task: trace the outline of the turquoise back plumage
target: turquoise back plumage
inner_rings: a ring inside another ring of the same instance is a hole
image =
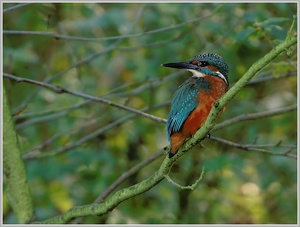
[[[170,140],[170,136],[175,132],[179,131],[185,121],[191,113],[198,105],[197,97],[200,90],[209,90],[210,85],[208,81],[203,78],[193,76],[188,79],[181,85],[179,87],[175,93],[172,100],[171,109],[169,113],[167,122],[166,126],[166,130],[168,135],[168,139]]]

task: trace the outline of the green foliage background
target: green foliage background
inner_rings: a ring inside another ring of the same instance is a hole
[[[190,74],[159,66],[163,63],[185,61],[198,53],[213,52],[220,54],[230,65],[229,79],[231,83],[237,81],[253,63],[284,39],[297,11],[297,3],[223,3],[155,3],[147,4],[129,3],[31,4],[3,14],[3,30],[52,32],[71,36],[95,38],[95,40],[75,40],[68,38],[55,38],[50,35],[3,34],[3,71],[17,76],[43,81],[99,97],[104,97],[118,103],[137,109],[149,106],[153,115],[166,118],[170,108],[169,103],[155,109],[155,105],[162,104],[170,100],[177,88]],[[192,184],[200,174],[203,164],[205,168],[204,177],[195,191],[181,190],[164,181],[145,193],[122,203],[110,213],[104,216],[83,218],[83,223],[152,223],[158,224],[181,223],[218,223],[297,223],[297,159],[242,150],[206,139],[203,143],[203,147],[197,146],[181,159],[169,175],[182,185]],[[165,125],[140,116],[137,116],[115,127],[110,128],[89,141],[61,154],[43,159],[26,160],[26,168],[37,217],[41,220],[57,215],[76,205],[90,204],[124,172],[168,144],[165,132]],[[15,117],[22,153],[47,153],[73,144],[84,137],[131,113],[92,101],[76,107],[85,100],[65,94],[60,95],[33,85],[4,80],[12,110],[15,114],[27,107]],[[247,86],[229,104],[219,122],[246,113],[255,113],[295,104],[297,100],[297,80],[295,76],[277,79],[279,75],[297,75],[296,50],[289,50],[273,61],[259,76],[273,76],[272,80]],[[273,117],[241,122],[217,131],[211,135],[242,144],[275,144],[281,141],[283,145],[297,145],[297,117],[295,111]],[[161,158],[137,173],[118,188],[123,188],[141,181],[152,174],[160,166]],[[4,223],[16,223],[16,219],[7,201],[4,190],[3,211]],[[58,137],[46,146],[32,150],[53,136]],[[281,146],[268,148],[275,152],[281,152],[289,148]],[[76,67],[66,69],[98,53],[93,58]],[[3,8],[9,8],[15,4],[4,3]],[[109,37],[115,37],[110,40],[100,40]]]

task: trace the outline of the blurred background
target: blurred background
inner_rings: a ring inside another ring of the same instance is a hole
[[[147,112],[161,118],[167,118],[172,96],[180,84],[190,76],[189,72],[161,67],[161,63],[185,61],[200,53],[210,52],[220,54],[229,63],[229,82],[234,85],[252,64],[285,39],[297,10],[297,3],[212,3],[153,3],[149,4],[127,3],[26,4],[8,11],[17,4],[3,3],[3,72],[10,74],[60,86],[96,97],[102,97],[123,105],[139,110],[147,107]],[[184,155],[173,168],[170,177],[182,185],[189,185],[195,182],[204,166],[206,172],[195,191],[182,190],[164,180],[146,193],[123,202],[107,215],[84,217],[80,223],[96,223],[119,224],[127,223],[154,224],[241,224],[254,223],[297,224],[297,118],[296,114],[297,92],[297,49],[288,50],[279,56],[253,79],[252,83],[245,87],[229,103],[218,124],[244,114],[268,112],[287,107],[294,106],[293,110],[267,117],[233,123],[211,132],[212,136],[243,145],[252,144],[258,151],[240,149],[235,146],[207,139]],[[57,94],[49,90],[31,84],[19,83],[4,78],[3,82],[14,117],[27,172],[37,217],[41,220],[61,214],[74,206],[90,204],[124,173],[168,144],[164,124],[111,106],[66,94]],[[121,189],[142,181],[153,174],[159,167],[164,157],[160,156],[157,160],[141,169],[116,189]],[[17,223],[16,219],[6,197],[4,181],[3,214],[4,223]],[[264,150],[273,154],[263,154]],[[42,158],[46,154],[54,154]]]

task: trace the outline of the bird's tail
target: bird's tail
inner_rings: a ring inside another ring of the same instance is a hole
[[[183,133],[175,133],[171,135],[170,140],[171,144],[171,148],[169,154],[169,158],[173,157],[177,152],[181,146],[182,146],[186,139],[182,134]]]

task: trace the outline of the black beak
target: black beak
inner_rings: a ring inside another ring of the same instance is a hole
[[[175,63],[170,63],[162,64],[162,66],[167,67],[173,68],[184,69],[192,69],[196,70],[198,67],[198,66],[191,64],[187,62],[177,62]]]

